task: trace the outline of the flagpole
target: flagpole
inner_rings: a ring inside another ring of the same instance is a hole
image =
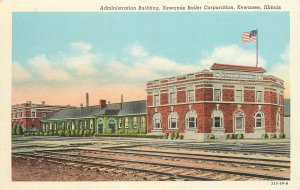
[[[258,30],[256,27],[256,67],[258,67]]]

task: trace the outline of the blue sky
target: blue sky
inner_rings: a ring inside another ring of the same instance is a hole
[[[247,43],[241,43],[242,33],[257,28],[259,35],[259,45],[260,65],[271,71],[275,69],[274,73],[278,73],[278,69],[288,65],[289,37],[289,14],[285,12],[265,12],[261,13],[249,12],[211,12],[199,13],[195,12],[181,13],[130,13],[13,13],[13,53],[12,57],[15,73],[13,69],[13,92],[22,92],[24,81],[34,87],[45,86],[53,87],[66,86],[70,87],[79,83],[73,78],[82,79],[90,84],[102,86],[108,83],[121,86],[125,82],[137,89],[144,86],[146,80],[150,80],[167,75],[185,74],[179,71],[189,72],[199,68],[199,71],[215,62],[249,65],[255,66],[255,42]],[[133,76],[138,69],[158,67],[162,65],[176,67],[177,69],[165,69],[142,72],[142,76]],[[117,75],[107,74],[107,69],[111,66],[116,69],[122,68],[128,75],[121,72]],[[51,77],[49,71],[53,73],[60,73],[58,78]],[[22,97],[15,97],[15,101],[23,101]],[[82,87],[81,90],[92,90],[88,88]],[[144,97],[140,95],[131,99]],[[94,89],[94,93],[102,94]],[[157,65],[152,61],[156,61]]]

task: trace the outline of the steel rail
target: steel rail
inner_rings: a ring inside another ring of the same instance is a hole
[[[186,166],[170,164],[157,163],[151,162],[139,161],[127,160],[123,159],[107,158],[90,156],[78,155],[72,155],[64,153],[58,153],[50,151],[41,151],[39,152],[44,152],[50,154],[54,154],[68,156],[78,157],[82,158],[95,159],[99,160],[99,159],[103,160],[116,161],[121,162],[136,163],[140,164],[153,165],[167,167],[181,168],[188,169],[196,169],[196,170],[212,172],[223,173],[237,175],[242,176],[240,175],[254,177],[265,179],[276,180],[289,180],[290,178],[283,177],[277,176],[266,175],[262,174],[250,173],[234,171],[217,169],[208,168],[194,167],[190,166]]]

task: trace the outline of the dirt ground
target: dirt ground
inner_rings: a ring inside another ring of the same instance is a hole
[[[22,158],[12,156],[12,180],[15,181],[147,181],[156,180],[145,174],[137,173],[126,171],[126,172],[118,170],[109,170],[100,171],[99,172],[97,168],[93,169],[84,168],[72,166],[68,166],[61,164],[53,163],[49,162],[45,162],[29,159]]]

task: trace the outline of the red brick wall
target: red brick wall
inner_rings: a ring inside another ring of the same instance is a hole
[[[177,91],[177,102],[180,103],[185,103],[186,101],[186,91]]]
[[[223,89],[222,91],[223,101],[229,101],[233,102],[234,100],[234,89]]]
[[[244,90],[244,102],[255,102],[255,98],[256,94],[255,96],[255,90]]]
[[[168,93],[161,93],[160,96],[160,104],[163,105],[168,104]]]
[[[268,90],[265,90],[264,94],[265,98],[264,96],[265,103],[271,103],[276,104],[277,102],[277,96],[276,92]]]
[[[147,106],[152,106],[153,104],[153,96],[152,95],[148,95],[147,98]]]
[[[197,113],[197,133],[211,133],[212,122],[211,117],[212,113],[216,108],[216,103],[204,103],[200,104],[192,104],[191,109]],[[234,115],[238,110],[238,104],[225,104],[219,103],[219,109],[223,112],[224,118],[224,123],[225,133],[234,133]],[[259,105],[253,104],[241,104],[240,111],[244,112],[245,118],[245,133],[254,133],[255,120],[254,115],[259,109]],[[264,113],[265,119],[265,128],[266,132],[270,133],[276,131],[276,120],[277,106],[271,105],[262,105],[260,110]],[[185,114],[189,111],[189,107],[188,103],[183,105],[179,105],[173,106],[174,111],[177,112],[179,118],[178,122],[178,132],[183,133],[185,129]],[[162,129],[163,133],[172,132],[176,132],[177,130],[168,130],[168,115],[171,111],[171,106],[164,106],[162,107],[158,107],[157,110],[162,116]],[[155,108],[147,108],[148,116],[148,132],[152,132],[152,117],[155,112]],[[283,120],[283,109],[280,110],[281,116],[281,131],[284,127]]]
[[[198,101],[204,101],[204,88],[199,88],[201,89],[195,89],[195,100]]]
[[[213,89],[211,88],[205,88],[204,93],[204,100],[207,101],[213,101]]]

